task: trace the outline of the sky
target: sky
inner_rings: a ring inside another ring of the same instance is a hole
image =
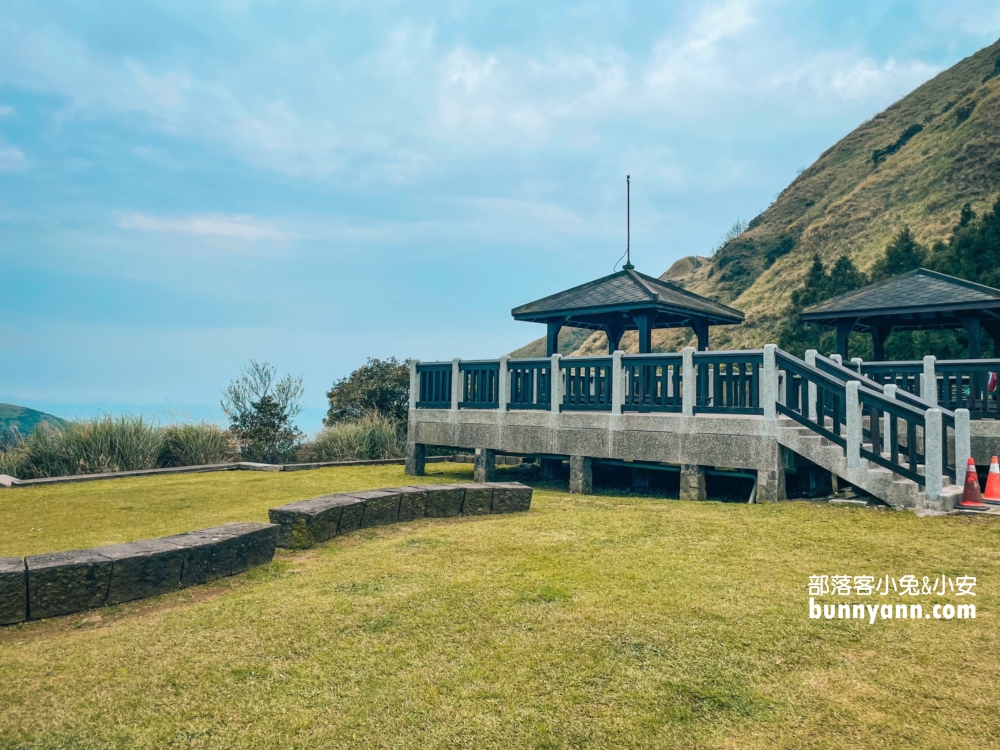
[[[639,270],[658,276],[681,256],[710,254],[735,220],[752,218],[825,149],[913,88],[1000,37],[1000,5],[995,0],[602,2],[210,2],[78,2],[5,0],[0,8],[0,400],[72,418],[126,410],[158,418],[221,421],[220,393],[252,358],[304,379],[306,408],[298,423],[309,434],[320,427],[329,386],[372,357],[431,360],[496,357],[543,334],[541,327],[511,320],[512,307],[612,272],[625,247],[625,174],[632,176],[631,225],[633,260]]]

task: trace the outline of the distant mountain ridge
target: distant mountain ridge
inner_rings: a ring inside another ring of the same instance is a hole
[[[0,403],[0,434],[10,431],[13,427],[22,436],[27,436],[36,429],[39,424],[45,423],[57,428],[65,428],[69,423],[65,420],[44,412],[24,407],[8,404]]]
[[[743,326],[715,326],[710,333],[711,348],[753,348],[775,340],[794,291],[802,287],[815,253],[828,268],[842,255],[847,255],[859,269],[867,273],[884,254],[887,243],[905,226],[909,226],[915,238],[926,246],[948,237],[967,201],[978,213],[990,208],[1000,192],[1000,40],[936,76],[841,139],[798,176],[763,213],[751,220],[744,231],[727,241],[712,257],[691,256],[678,260],[661,278],[743,311],[747,317]],[[589,354],[608,351],[604,333],[570,330],[560,337],[561,353]],[[690,330],[654,331],[654,350],[674,351],[694,341]],[[544,355],[544,337],[515,352],[518,356]],[[636,351],[635,333],[627,333],[621,348]]]

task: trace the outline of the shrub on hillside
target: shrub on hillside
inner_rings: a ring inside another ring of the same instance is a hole
[[[306,462],[322,462],[348,460],[371,460],[403,457],[405,452],[405,425],[373,412],[356,420],[338,422],[323,429],[312,442],[304,444],[298,451],[298,460]]]
[[[163,444],[159,464],[165,467],[190,466],[229,462],[237,459],[238,453],[234,444],[231,434],[215,425],[204,423],[170,425],[163,429]]]

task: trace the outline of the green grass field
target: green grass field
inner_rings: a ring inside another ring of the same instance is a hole
[[[273,564],[241,576],[150,600],[0,630],[0,747],[79,748],[534,747],[793,748],[980,748],[1000,745],[1000,642],[996,615],[1000,528],[992,519],[944,518],[798,502],[769,505],[695,503],[616,495],[574,496],[553,486],[537,490],[529,514],[426,520],[352,534],[303,553],[279,553]],[[227,473],[0,491],[0,532],[5,555],[167,533],[238,518],[259,519],[271,504],[324,492],[405,483],[399,466],[280,474]],[[807,576],[819,573],[978,576],[975,621],[818,621],[807,619]],[[470,465],[430,467],[440,481],[470,478]]]

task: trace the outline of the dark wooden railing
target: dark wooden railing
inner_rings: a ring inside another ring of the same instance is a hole
[[[764,414],[760,402],[760,371],[763,364],[763,351],[734,351],[730,352],[694,352],[694,364],[697,375],[694,413],[749,414],[755,415]]]
[[[918,396],[923,395],[921,389],[921,376],[923,372],[923,362],[910,361],[912,362],[865,362],[860,365],[860,373],[866,377],[882,385],[895,385],[900,390]]]
[[[971,419],[1000,419],[1000,403],[998,397],[1000,390],[989,391],[990,373],[1000,373],[1000,360],[990,359],[988,360],[945,360],[934,363],[938,381],[938,402],[947,409],[965,408],[969,410]]]
[[[459,365],[461,388],[458,407],[462,409],[474,408],[479,409],[497,409],[499,405],[499,361],[461,361]]]
[[[842,447],[846,448],[845,423],[845,386],[843,381],[817,368],[812,367],[803,361],[779,349],[776,353],[776,368],[786,371],[784,399],[776,405],[779,413],[789,417]],[[816,414],[811,416],[809,406],[809,383],[816,387]]]
[[[622,411],[653,412],[682,412],[682,354],[660,354],[658,355],[627,355],[622,357],[626,388]]]
[[[612,369],[613,361],[611,357],[572,357],[560,359],[560,368],[564,382],[564,395],[561,410],[568,411],[576,410],[583,411],[610,411],[612,398]]]
[[[868,388],[858,387],[858,393],[863,422],[867,416],[869,425],[869,444],[862,441],[860,456],[924,486],[926,478],[918,472],[918,465],[924,463],[923,443],[926,424],[925,419],[926,411]],[[888,458],[882,451],[888,447]],[[884,427],[882,421],[883,415],[885,420]]]
[[[418,363],[417,368],[419,393],[416,402],[416,407],[422,409],[449,409],[451,405],[452,363]]]
[[[508,366],[510,377],[510,387],[509,410],[547,410],[551,408],[551,359],[528,359],[524,360],[508,360]]]

